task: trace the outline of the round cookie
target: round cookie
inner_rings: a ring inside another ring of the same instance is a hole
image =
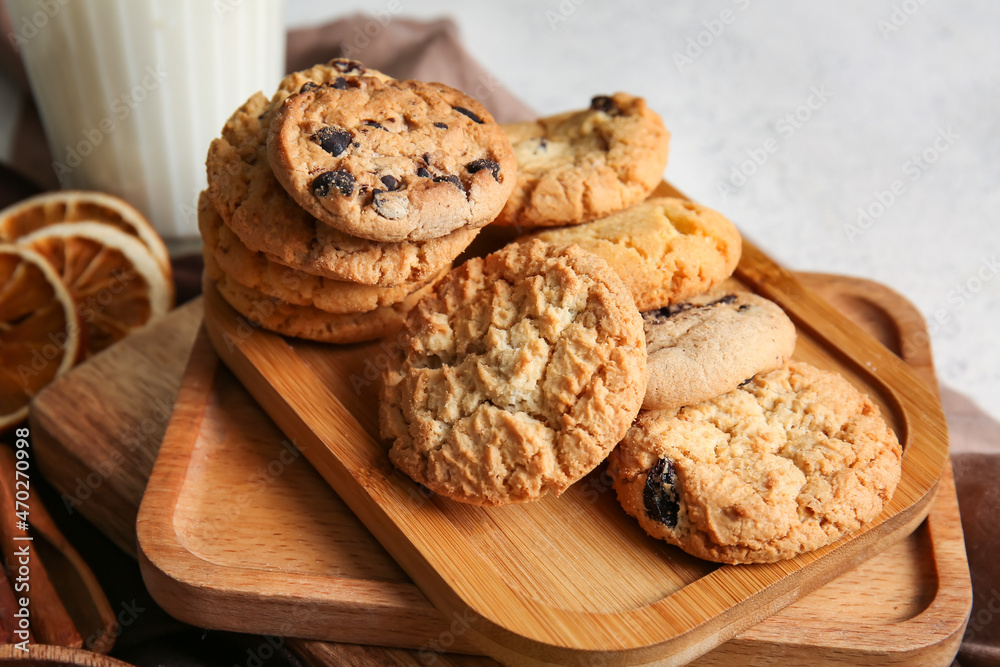
[[[754,375],[784,367],[795,349],[796,331],[793,323],[775,303],[749,292],[719,288],[684,302],[643,313],[649,378],[643,409],[669,409],[700,402],[730,391]]]
[[[235,281],[219,268],[210,252],[204,252],[205,266],[205,277],[213,280],[220,295],[238,312],[255,325],[282,335],[329,343],[344,344],[378,339],[400,329],[407,313],[432,288],[433,282],[418,289],[400,302],[389,306],[383,306],[367,312],[332,314],[310,306],[297,306],[269,296]]]
[[[204,193],[201,193],[198,204],[198,222],[205,249],[211,253],[220,270],[242,285],[295,306],[311,306],[329,313],[337,314],[365,312],[398,303],[425,284],[427,280],[390,287],[380,287],[333,280],[305,273],[268,260],[264,254],[251,251],[242,244],[237,236],[227,227]],[[443,269],[431,281],[444,274]]]
[[[530,237],[557,244],[574,243],[606,260],[628,286],[640,311],[655,309],[682,301],[712,288],[730,276],[738,263],[742,248],[740,233],[728,219],[708,207],[678,198],[658,197],[646,200],[627,209],[589,223],[536,233]]]
[[[268,137],[269,160],[275,176],[294,200],[318,219],[353,236],[384,242],[437,238],[464,226],[480,227],[492,221],[501,210],[516,182],[517,168],[512,149],[502,129],[476,100],[443,84],[359,76],[342,79],[345,83],[312,87],[289,96],[273,116]]]
[[[756,376],[744,386],[704,402],[674,410],[643,412],[608,461],[620,504],[648,534],[674,544],[698,558],[727,563],[775,562],[824,546],[864,526],[880,514],[893,495],[901,473],[901,446],[882,418],[877,406],[839,374],[794,362],[787,368]]]
[[[207,160],[209,198],[227,225],[251,251],[266,253],[268,259],[307,273],[333,279],[370,285],[391,286],[427,280],[449,266],[477,235],[478,229],[462,228],[438,239],[392,243],[381,243],[350,236],[318,221],[294,202],[274,177],[268,162],[266,144],[267,129],[260,119],[267,116],[271,103],[258,92],[234,113],[223,128],[222,136],[211,143]]]
[[[394,440],[389,455],[396,467],[434,492],[465,503],[494,505],[535,500],[548,493],[559,494],[602,462],[628,429],[640,407],[647,380],[641,318],[619,278],[600,259],[572,246],[552,246],[535,241],[510,245],[484,258],[473,258],[450,273],[407,317],[406,342],[385,373],[380,406],[381,436]]]
[[[526,228],[575,224],[599,218],[632,205],[646,198],[660,182],[667,163],[670,136],[659,116],[648,107],[643,99],[622,93],[609,96],[594,97],[588,109],[504,126],[517,158],[518,182],[496,223]]]

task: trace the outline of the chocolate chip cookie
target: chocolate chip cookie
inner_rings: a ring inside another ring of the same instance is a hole
[[[439,238],[463,227],[481,227],[496,218],[517,181],[514,153],[502,129],[477,101],[443,84],[359,76],[345,78],[344,86],[325,84],[290,95],[274,113],[268,137],[269,159],[274,174],[293,199],[316,218],[350,235],[381,242]]]
[[[214,140],[210,146],[207,160],[208,196],[226,224],[249,250],[265,253],[268,259],[304,272],[336,280],[381,286],[391,286],[427,280],[451,264],[476,236],[478,229],[462,228],[438,239],[381,243],[350,236],[318,221],[296,204],[274,177],[267,158],[267,127],[261,124],[272,108],[267,98],[258,92],[235,111],[224,127],[221,137]]]
[[[710,208],[679,198],[656,197],[646,200],[627,209],[592,222],[534,234],[530,237],[557,244],[574,243],[606,260],[628,286],[640,311],[651,310],[679,302],[708,290],[730,276],[738,263],[742,248],[740,233],[730,221]]]
[[[781,368],[788,362],[795,348],[796,334],[794,325],[777,304],[749,292],[719,288],[680,303],[643,313],[649,372],[649,380],[643,404],[644,409],[669,409],[700,402],[730,391],[756,374]]]
[[[462,502],[486,506],[534,500],[548,493],[559,494],[598,465],[626,432],[639,409],[647,380],[641,318],[621,280],[602,260],[573,246],[553,246],[534,241],[508,246],[484,258],[474,258],[454,270],[407,316],[407,339],[385,374],[380,407],[381,435],[394,441],[389,455],[398,468],[434,492]]]
[[[380,307],[364,312],[333,314],[315,307],[294,305],[241,284],[221,270],[210,251],[203,253],[205,263],[205,279],[211,280],[222,297],[239,313],[254,325],[282,335],[328,343],[345,344],[377,339],[395,332],[401,328],[407,313],[433,287],[433,282],[419,288],[398,303]]]
[[[668,157],[669,135],[659,116],[648,107],[643,99],[623,93],[594,97],[589,109],[503,126],[515,150],[518,174],[517,184],[496,223],[526,228],[577,224],[602,217],[645,199],[661,181]]]
[[[262,253],[254,252],[245,247],[234,233],[227,227],[204,193],[199,197],[198,216],[199,227],[206,251],[211,253],[219,268],[240,284],[295,306],[311,306],[329,313],[340,314],[365,312],[398,303],[425,284],[426,280],[389,287],[381,287],[334,280],[301,272],[270,260]],[[432,280],[439,278],[446,271],[442,269]]]
[[[839,374],[794,361],[789,367],[754,377],[749,383],[714,399],[679,409],[643,412],[608,461],[621,506],[652,536],[674,544],[698,558],[727,563],[771,562],[789,558],[839,540],[875,519],[889,503],[901,475],[901,446],[881,417],[878,407]]]

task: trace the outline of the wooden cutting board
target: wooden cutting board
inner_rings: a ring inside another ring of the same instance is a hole
[[[208,490],[236,477],[231,496],[259,488],[249,478],[281,454],[282,435],[227,372],[221,370],[201,421],[215,438],[199,438],[190,453],[164,451],[164,465],[173,459],[186,480],[167,509],[158,555],[182,564],[195,556],[202,564],[165,580],[157,596],[176,617],[205,627],[264,633],[279,633],[291,607],[310,610],[290,632],[348,642],[364,641],[416,648],[435,639],[447,644],[446,624],[440,617],[427,619],[433,608],[311,467],[299,460],[257,494],[235,520],[225,525],[227,540],[211,549],[210,530],[223,519]],[[868,664],[886,663],[949,664],[958,647],[971,605],[971,588],[951,474],[944,476],[928,520],[908,538],[703,656],[696,664]],[[157,326],[136,335],[67,375],[40,395],[33,406],[32,427],[43,471],[61,492],[73,498],[82,480],[91,493],[75,507],[126,550],[135,551],[135,515],[149,468],[166,425],[156,417],[163,405],[172,406],[201,315],[200,300],[174,312]],[[903,356],[930,386],[936,387],[923,319],[912,305],[887,288],[862,280],[800,273],[803,282]],[[426,664],[415,651],[291,640],[293,647],[319,664],[341,665]],[[395,612],[368,606],[364,598],[350,594],[358,581],[404,583]],[[439,665],[495,665],[487,659],[437,657]],[[262,573],[280,573],[283,585],[255,584]],[[137,425],[144,438],[137,438],[142,452],[128,452]],[[292,606],[284,587],[307,592]],[[267,540],[261,540],[259,521],[273,526]],[[84,420],[66,406],[91,407]],[[172,517],[181,508],[188,512],[175,529]],[[95,490],[85,484],[90,481],[105,480]],[[104,463],[124,460],[111,471]],[[430,634],[413,631],[429,624]],[[350,614],[364,622],[349,625]],[[216,594],[229,598],[222,608]]]
[[[947,433],[939,401],[913,370],[750,244],[746,243],[736,278],[745,286],[778,302],[799,328],[796,358],[843,373],[877,402],[904,445],[903,472],[895,496],[885,512],[872,524],[835,544],[781,563],[734,567],[705,563],[647,537],[622,513],[598,476],[573,486],[563,496],[521,505],[490,508],[470,506],[425,494],[390,464],[377,430],[377,382],[364,383],[366,366],[384,352],[378,343],[354,346],[326,346],[286,338],[252,327],[221,299],[210,280],[205,283],[205,324],[217,352],[254,397],[445,617],[464,621],[463,636],[488,655],[519,664],[578,664],[584,660],[628,664],[677,664],[690,661],[912,532],[928,511],[935,486],[947,463]],[[198,429],[181,426],[180,438],[194,438]]]

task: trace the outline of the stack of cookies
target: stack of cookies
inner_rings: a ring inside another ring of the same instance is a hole
[[[207,153],[208,185],[199,202],[199,225],[203,236],[206,273],[226,300],[253,323],[281,334],[334,343],[346,343],[378,338],[400,327],[405,315],[450,268],[452,262],[503,208],[516,182],[516,162],[505,134],[479,102],[442,84],[395,80],[356,62],[338,59],[286,77],[270,100],[258,92],[233,114]]]

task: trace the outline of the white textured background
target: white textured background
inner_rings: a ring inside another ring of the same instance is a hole
[[[1000,3],[969,0],[850,0],[833,3],[748,0],[660,2],[577,0],[528,0],[496,2],[286,0],[289,27],[320,23],[356,11],[422,18],[454,17],[472,54],[529,105],[544,114],[585,106],[592,95],[620,90],[644,96],[663,117],[674,138],[666,177],[686,194],[727,214],[748,237],[789,268],[867,277],[889,285],[913,301],[930,321],[939,376],[1000,418],[1000,151]],[[726,195],[719,188],[753,151],[759,153],[769,138],[778,148],[742,185]],[[856,227],[859,207],[869,208],[898,178],[903,189],[866,230]],[[705,46],[679,67],[675,59],[724,11],[731,12],[719,35],[701,34]],[[830,91],[825,102],[814,97],[808,120],[795,127],[777,124],[808,101],[813,89]],[[10,88],[0,84],[0,152],[7,148],[10,125],[4,119]],[[918,168],[911,158],[926,151],[934,163]],[[937,142],[935,137],[951,132],[951,143]]]

